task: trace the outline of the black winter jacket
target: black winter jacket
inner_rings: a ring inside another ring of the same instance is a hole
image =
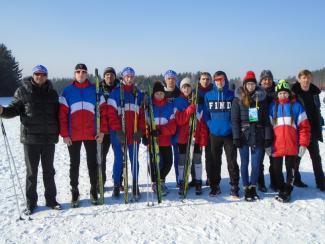
[[[320,107],[321,107],[319,95],[321,91],[318,87],[313,84],[310,84],[310,89],[306,92],[302,90],[299,82],[297,82],[292,86],[292,90],[296,96],[297,100],[303,105],[311,125],[311,130],[312,136],[316,137],[319,141],[323,142],[322,127],[324,124],[324,120],[321,115]]]
[[[23,85],[17,89],[14,95],[14,99],[8,107],[5,107],[1,116],[5,118],[11,118],[16,116],[20,116],[21,126],[20,128],[21,132],[21,143],[28,144],[52,144],[58,142],[59,128],[58,117],[59,105],[57,92],[53,89],[52,84],[48,79],[45,84],[40,87],[36,85],[31,77],[26,77],[23,82]]]
[[[265,146],[265,140],[272,140],[272,132],[268,115],[268,107],[266,99],[266,93],[264,89],[257,87],[255,92],[251,96],[253,102],[251,103],[250,108],[256,108],[256,99],[258,99],[258,122],[249,122],[249,108],[243,105],[241,98],[240,91],[241,93],[241,86],[235,90],[235,97],[232,104],[231,115],[232,131],[234,140],[239,139],[244,145],[253,146],[259,145],[260,146]]]

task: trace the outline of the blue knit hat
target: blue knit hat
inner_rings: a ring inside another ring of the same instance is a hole
[[[127,67],[123,69],[122,72],[122,77],[124,77],[128,75],[135,76],[135,72],[133,68],[129,67]]]
[[[165,79],[171,77],[171,78],[175,78],[176,80],[177,76],[177,73],[175,71],[171,70],[167,70],[164,75],[164,77]]]
[[[35,65],[37,66],[33,67],[32,71],[33,75],[35,73],[41,73],[48,74],[48,71],[46,67],[42,65]]]

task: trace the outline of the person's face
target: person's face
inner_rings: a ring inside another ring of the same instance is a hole
[[[298,81],[299,82],[301,87],[303,91],[308,91],[311,83],[312,79],[311,75],[304,75],[300,76],[300,77]]]
[[[286,91],[281,91],[278,93],[278,97],[280,100],[289,98],[289,93]]]
[[[77,82],[82,83],[86,81],[87,77],[87,72],[86,70],[78,69],[79,70],[75,70],[75,77],[76,81],[79,81]]]
[[[109,72],[110,73],[106,73],[104,77],[105,83],[108,85],[113,84],[113,83],[115,79],[116,78],[114,74]]]
[[[45,73],[37,73],[37,72],[33,74],[33,79],[36,84],[40,86],[44,84],[46,82],[47,78],[47,74]]]
[[[222,75],[218,75],[220,76],[216,76],[214,77],[215,83],[218,88],[218,89],[222,89],[224,87],[225,83],[225,77]]]
[[[181,90],[183,94],[187,97],[191,94],[192,90],[191,86],[187,84],[186,84],[182,86]]]
[[[208,85],[210,84],[210,77],[207,75],[202,75],[200,78],[200,82],[201,86],[205,88],[209,86]]]
[[[161,91],[158,91],[154,93],[154,98],[159,101],[163,100],[165,96],[165,93]]]
[[[254,91],[255,91],[256,87],[256,83],[254,82],[247,82],[245,86],[248,92],[250,93]]]
[[[269,77],[265,77],[267,78],[263,78],[261,81],[261,86],[265,89],[266,89],[272,86],[273,80]]]
[[[165,78],[165,83],[166,81],[167,88],[175,88],[176,84],[176,78],[172,77],[167,77],[169,78]]]
[[[134,84],[134,82],[135,76],[131,75],[127,75],[123,77],[123,80],[126,86],[127,84],[129,86]]]

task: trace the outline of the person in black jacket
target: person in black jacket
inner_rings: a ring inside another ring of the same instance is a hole
[[[231,117],[233,140],[234,145],[239,149],[241,161],[241,173],[245,194],[245,200],[249,201],[253,201],[260,198],[259,197],[256,192],[256,187],[259,175],[259,166],[262,153],[263,147],[267,148],[271,146],[272,141],[270,124],[268,116],[268,109],[266,99],[266,94],[265,90],[257,86],[257,83],[254,72],[248,71],[243,80],[243,86],[237,88],[235,92],[235,98],[232,105],[231,112]],[[249,177],[248,168],[250,155],[251,153],[251,160],[252,167],[250,179]]]
[[[25,210],[25,214],[32,214],[37,205],[38,196],[37,193],[37,178],[39,161],[41,161],[43,172],[43,179],[45,191],[46,206],[55,209],[60,210],[61,206],[56,200],[56,187],[54,179],[55,171],[53,164],[55,149],[55,145],[58,141],[59,130],[58,121],[59,102],[57,93],[53,88],[50,80],[47,79],[48,73],[46,68],[42,65],[38,65],[33,68],[33,73],[32,77],[25,78],[22,86],[17,89],[14,95],[14,99],[8,107],[0,107],[0,115],[4,118],[12,118],[16,116],[20,116],[21,126],[21,141],[24,145],[25,162],[27,170],[26,179],[26,193],[27,205]]]
[[[266,100],[268,107],[272,103],[276,96],[275,89],[275,84],[272,72],[269,70],[263,70],[260,75],[260,80],[259,84],[266,92]],[[260,171],[258,181],[258,190],[262,192],[266,192],[267,190],[266,185],[265,187],[264,170],[264,162],[265,152],[264,148],[262,148],[262,152],[260,166]],[[270,164],[269,168],[270,180],[270,188],[275,191],[277,191],[276,187],[275,186],[274,174],[272,168],[273,159],[272,156],[269,156]]]
[[[111,67],[108,67],[104,70],[103,75],[103,79],[100,84],[100,93],[104,96],[106,103],[108,100],[108,98],[113,89],[118,85],[120,81],[116,78],[116,73],[115,69]],[[106,158],[111,144],[110,133],[108,132],[109,133],[105,134],[103,139],[102,146],[102,158],[101,156],[102,162],[103,181],[104,185],[104,186],[107,178],[106,173]],[[123,180],[121,180],[122,184]],[[123,188],[122,185],[121,188]]]
[[[322,129],[323,124],[324,126],[324,120],[321,115],[320,108],[320,98],[319,100],[320,89],[312,83],[312,73],[308,70],[302,70],[298,75],[298,81],[293,85],[292,90],[296,96],[298,100],[304,107],[309,121],[311,126],[311,138],[309,146],[307,148],[309,152],[311,158],[317,187],[322,191],[325,191],[325,184],[324,173],[322,167],[322,163],[320,155],[319,146],[318,141],[323,142]],[[307,185],[301,180],[301,176],[299,172],[299,168],[301,157],[297,161],[295,168],[295,174],[294,185],[298,187],[307,187]]]

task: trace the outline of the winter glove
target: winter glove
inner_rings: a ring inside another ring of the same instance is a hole
[[[157,128],[156,130],[152,130],[150,133],[151,136],[157,137],[162,134],[161,133],[160,129]]]
[[[148,146],[149,142],[148,138],[145,136],[144,137],[143,135],[142,140],[143,145]]]
[[[298,157],[302,158],[306,151],[306,147],[304,146],[299,146],[299,148]]]
[[[142,138],[142,131],[143,130],[139,129],[133,134],[133,140],[138,141]]]
[[[271,147],[273,142],[273,140],[268,139],[264,141],[264,147],[265,149]]]
[[[191,104],[187,107],[186,112],[187,110],[188,114],[192,114],[195,113],[196,107],[196,105],[195,104]]]
[[[272,152],[272,150],[271,146],[265,148],[265,153],[269,156],[271,156]]]
[[[126,140],[125,134],[122,130],[118,130],[117,132],[116,130],[116,136],[118,140],[121,144],[124,144]]]
[[[242,148],[242,144],[240,140],[241,139],[234,139],[233,141],[233,145],[237,148]]]

